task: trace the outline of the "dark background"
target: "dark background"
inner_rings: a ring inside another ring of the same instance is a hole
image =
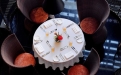
[[[121,1],[119,0],[107,0],[107,1],[109,4],[111,11],[109,16],[107,20],[105,25],[107,29],[108,33],[108,36],[103,46],[104,48],[104,55],[103,59],[100,64],[100,67],[96,75],[113,75],[115,71],[121,67],[121,58],[116,56],[115,55],[116,51],[117,53],[117,48],[119,44],[121,41],[121,24],[120,26],[121,19],[120,21],[121,13],[120,9]],[[20,42],[27,52],[29,52],[33,54],[32,47],[31,48],[32,42],[32,36],[34,32],[33,30],[33,33],[30,33],[24,26],[24,22],[25,18],[21,12],[20,12],[18,8],[15,13],[11,14],[14,16],[10,19],[10,23],[9,27],[11,31],[11,33],[15,33]],[[78,24],[79,22],[78,14],[77,12],[75,0],[66,0],[65,2],[64,0],[65,6],[65,7],[63,11],[59,14],[55,15],[55,17],[70,19],[71,20]],[[3,9],[1,14],[0,15],[0,22],[2,22],[3,17],[6,22],[9,18],[8,19],[8,14],[10,17],[10,12],[13,12],[15,7],[16,9],[16,1],[14,0],[9,0],[9,3],[8,0],[0,0],[1,6],[2,10]],[[47,74],[54,75],[62,75],[61,71],[58,70],[60,69],[56,69],[55,71],[51,69],[51,67],[47,69],[44,68],[44,65],[39,65],[38,62],[36,66],[35,66],[37,70],[40,74],[41,75],[49,75]],[[8,65],[6,65],[1,59],[0,62],[1,62],[0,69],[0,75],[8,75],[9,70]],[[85,50],[84,53],[84,58],[85,60],[90,51],[89,50]],[[68,68],[66,68],[62,71],[66,74],[67,74]],[[82,58],[80,58],[80,62],[78,63],[82,63],[83,62]],[[3,13],[5,15],[2,17]],[[6,11],[6,10],[10,10],[11,11]],[[36,25],[35,30],[37,27]],[[37,58],[36,61],[38,61]],[[115,60],[114,58],[115,56]]]

